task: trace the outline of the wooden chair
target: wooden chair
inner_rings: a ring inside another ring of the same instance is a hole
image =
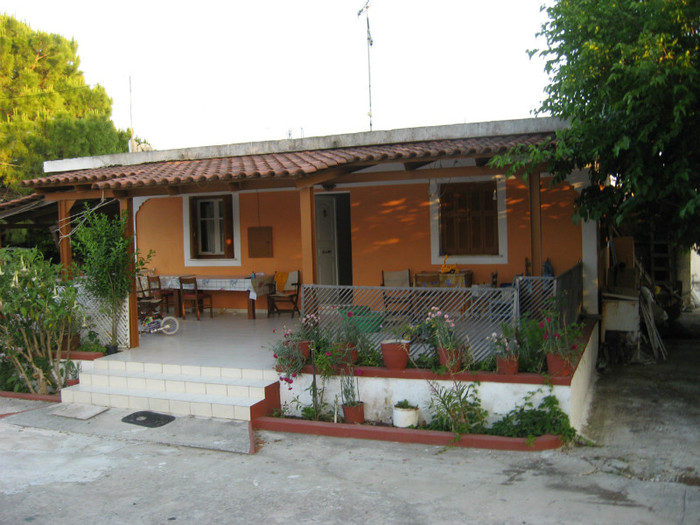
[[[412,296],[411,292],[392,290],[387,291],[383,291],[383,299],[386,313],[388,318],[394,317],[398,322],[404,317],[408,318],[412,313]],[[382,270],[382,286],[389,288],[409,288],[411,285],[411,280],[410,269],[396,271],[386,271]]]
[[[213,304],[212,295],[208,292],[198,290],[196,277],[192,276],[184,276],[179,278],[179,293],[180,313],[182,318],[186,319],[186,309],[189,302],[195,309],[198,321],[200,318],[200,314],[205,308],[209,308],[211,318],[213,318]]]
[[[171,305],[171,300],[174,302],[175,291],[171,289],[162,289],[160,278],[157,276],[148,276],[148,288],[151,296],[161,300],[160,309],[161,316],[168,311]]]
[[[301,283],[299,270],[287,273],[283,272],[276,272],[272,282],[272,291],[267,295],[268,309],[268,317],[275,313],[279,315],[284,312],[291,312],[292,319],[295,312],[300,314],[298,303],[300,287]]]

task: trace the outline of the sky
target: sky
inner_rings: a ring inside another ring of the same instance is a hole
[[[535,36],[547,16],[539,10],[543,0],[371,0],[368,10],[372,45],[368,64],[366,15],[357,16],[367,0],[230,0],[164,1],[0,0],[0,11],[28,24],[31,28],[77,40],[80,66],[88,85],[102,84],[113,101],[113,120],[119,129],[132,128],[157,150],[370,131],[369,80],[371,74],[372,130],[381,130],[531,117],[543,99],[547,78],[541,58],[529,58],[526,50],[545,47],[543,41]]]

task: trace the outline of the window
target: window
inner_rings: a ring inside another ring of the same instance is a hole
[[[432,179],[428,182],[430,186],[431,248],[431,264],[442,265],[445,255],[449,256],[449,264],[508,264],[508,231],[506,207],[506,182],[504,176],[476,176],[452,177],[448,179]]]
[[[497,190],[495,181],[439,184],[440,233],[440,255],[497,255],[499,251]]]
[[[190,207],[189,213],[190,225],[190,251],[192,259],[234,259],[233,217],[232,212],[232,202],[231,195],[218,195],[216,196],[190,197],[189,201]]]

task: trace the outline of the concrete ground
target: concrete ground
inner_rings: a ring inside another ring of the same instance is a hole
[[[596,444],[540,453],[498,452],[259,432],[260,452],[250,455],[210,449],[194,439],[191,446],[183,446],[183,434],[200,432],[200,420],[192,418],[171,430],[172,444],[168,444],[168,425],[160,428],[164,436],[152,441],[137,438],[145,432],[102,436],[85,432],[85,422],[63,423],[59,430],[12,424],[12,417],[0,418],[0,523],[58,524],[79,522],[104,524],[215,523],[401,523],[464,523],[503,524],[582,523],[695,524],[700,522],[700,312],[684,315],[672,338],[666,340],[670,355],[666,363],[625,365],[600,374],[585,434]],[[25,410],[47,410],[45,403],[0,398],[0,414]],[[213,426],[213,441],[226,441],[226,427]]]

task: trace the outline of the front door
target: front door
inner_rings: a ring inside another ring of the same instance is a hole
[[[317,283],[325,285],[338,285],[337,237],[336,218],[336,204],[335,199],[331,196],[316,196],[316,228],[317,272]]]

